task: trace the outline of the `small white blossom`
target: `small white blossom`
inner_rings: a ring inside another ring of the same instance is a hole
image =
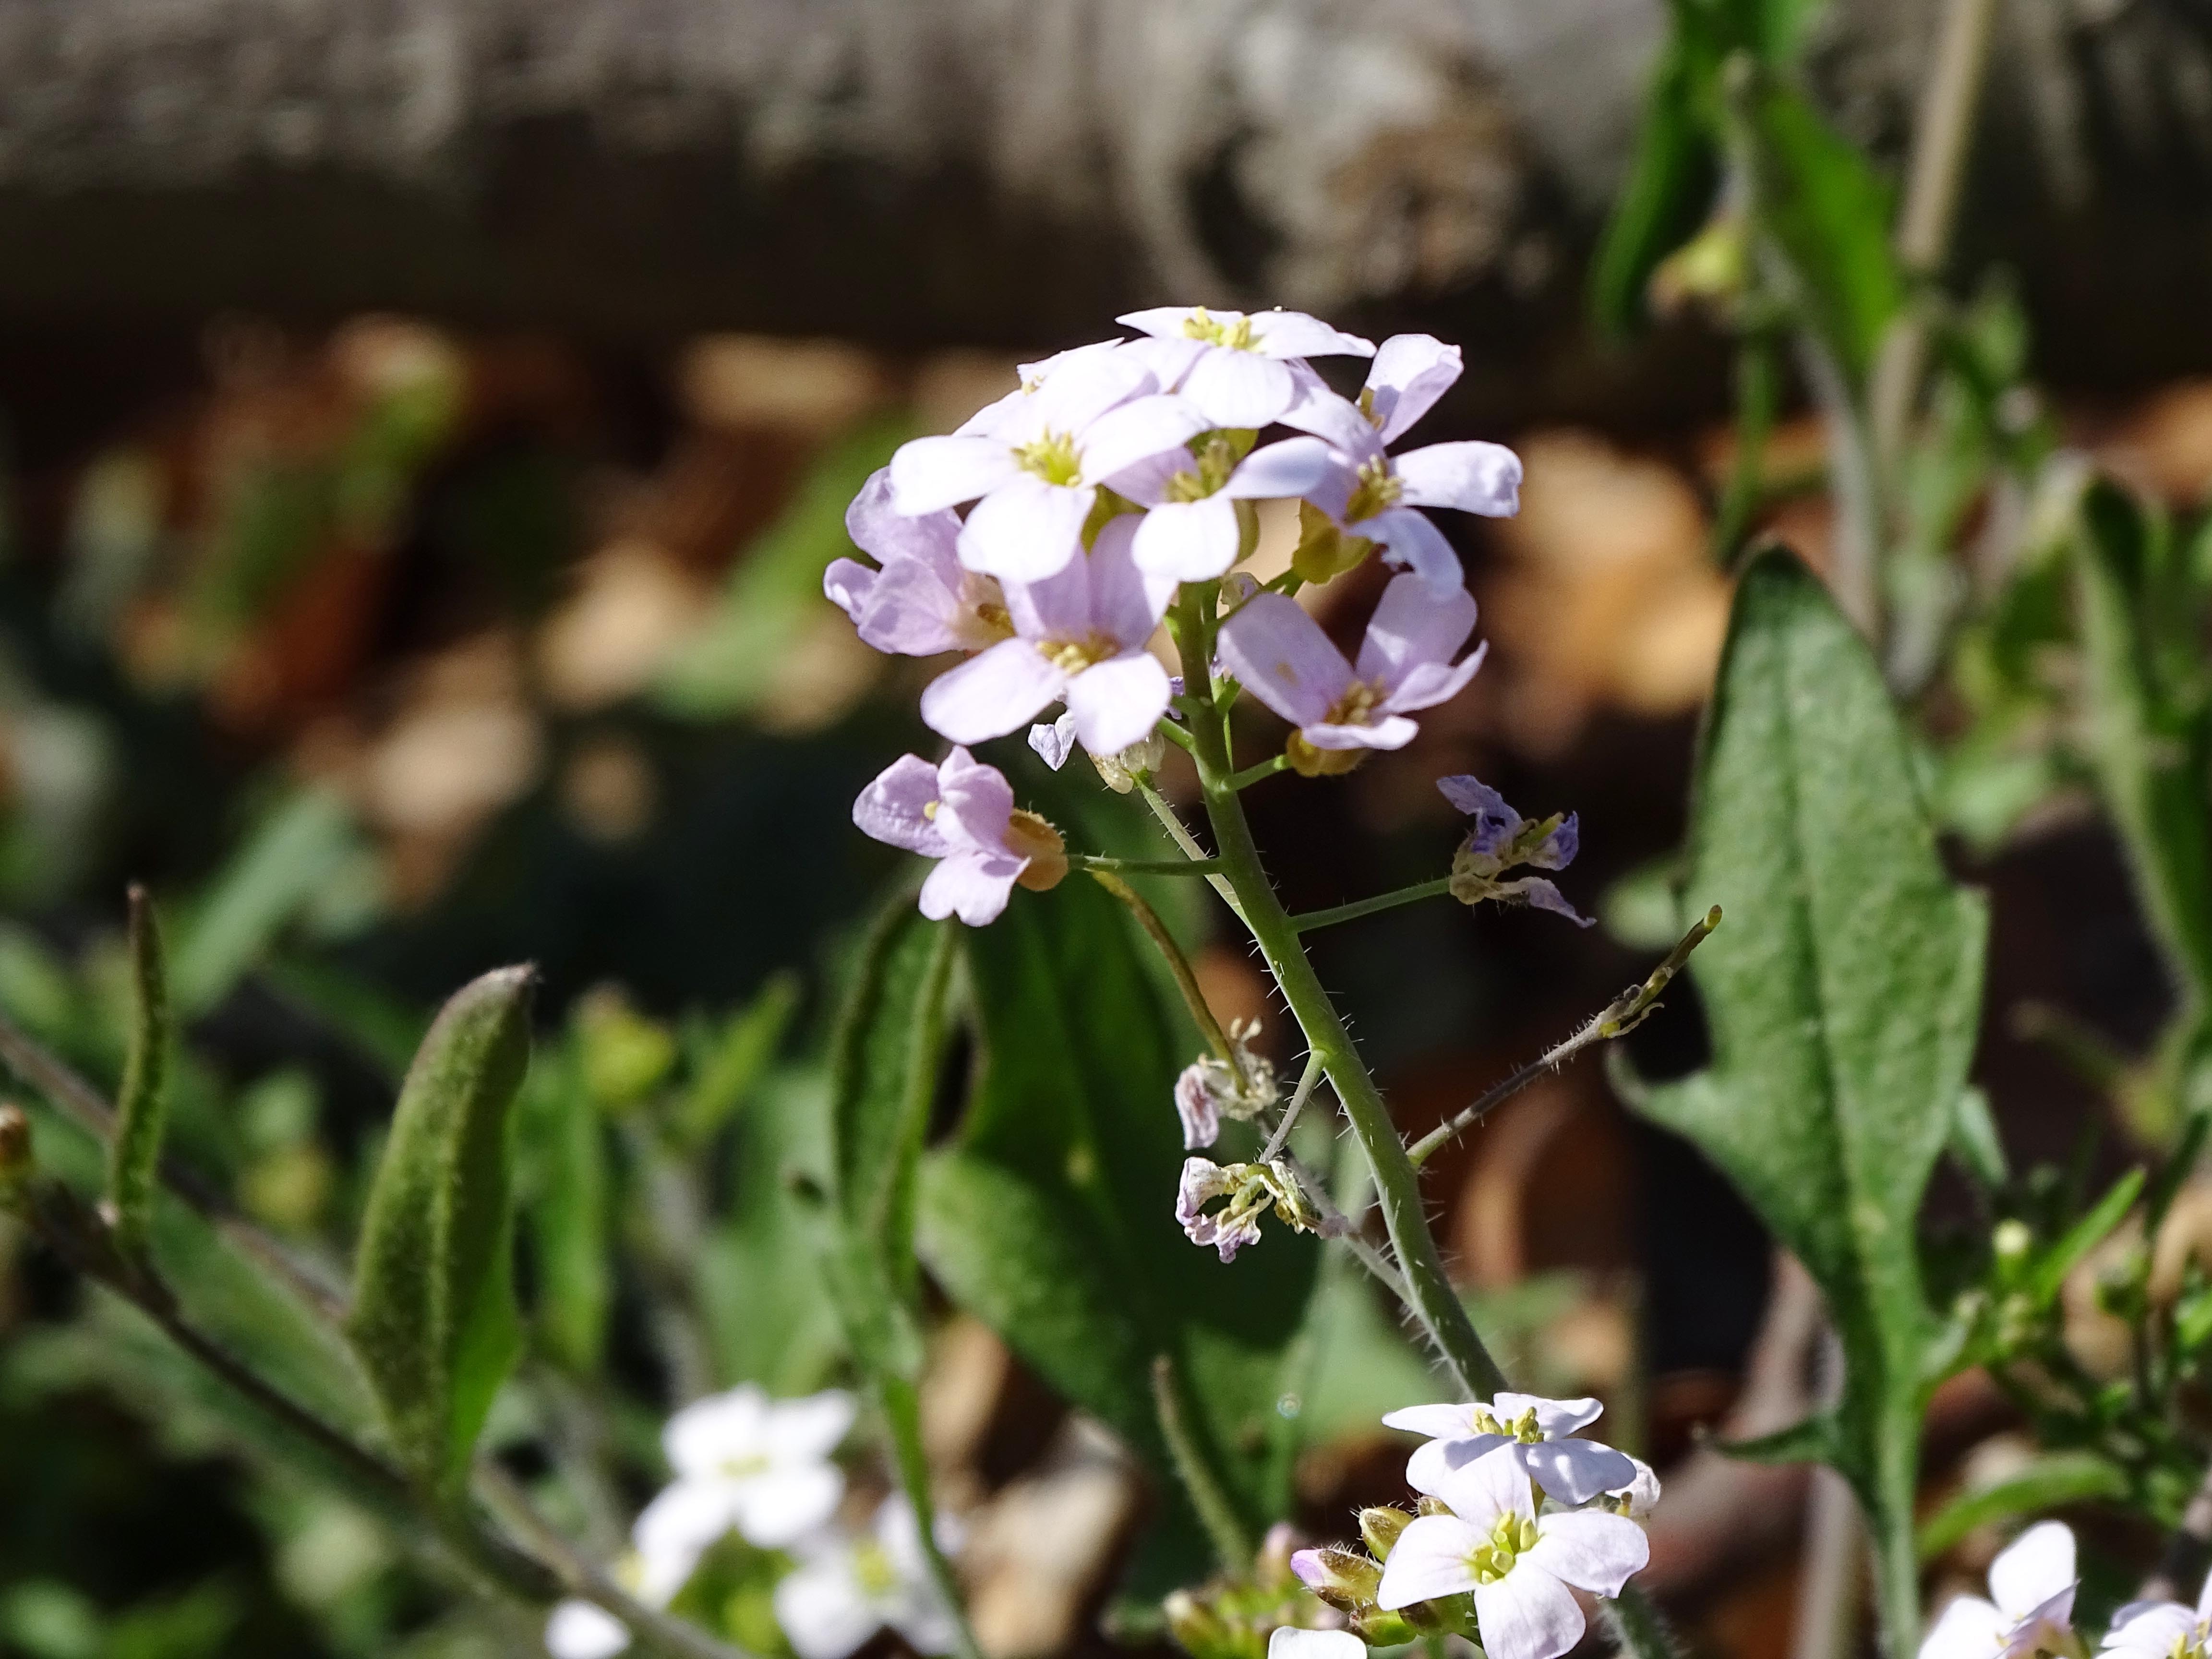
[[[799,1659],[844,1659],[886,1625],[896,1631],[916,1652],[928,1656],[950,1652],[957,1644],[957,1623],[929,1575],[915,1513],[904,1496],[894,1496],[882,1504],[867,1534],[830,1534],[799,1546],[801,1564],[775,1587],[774,1605],[778,1620]],[[959,1547],[958,1528],[950,1517],[940,1516],[936,1523],[937,1542],[949,1553]]]
[[[1360,1638],[1348,1631],[1308,1629],[1285,1626],[1278,1627],[1271,1633],[1267,1659],[1364,1659],[1368,1650]]]
[[[573,1599],[557,1603],[548,1620],[544,1634],[545,1648],[553,1659],[608,1659],[629,1648],[632,1638],[626,1626],[593,1603]]]
[[[1449,1474],[1501,1447],[1509,1447],[1527,1474],[1556,1500],[1574,1505],[1632,1486],[1638,1464],[1620,1451],[1576,1433],[1601,1415],[1602,1403],[1593,1398],[1562,1401],[1507,1391],[1498,1394],[1491,1403],[1449,1403],[1410,1407],[1389,1413],[1382,1419],[1384,1425],[1430,1437],[1427,1443],[1414,1452],[1408,1466],[1408,1482],[1418,1491],[1438,1498]]]
[[[2063,1650],[2070,1636],[2073,1602],[2078,1585],[2074,1535],[2063,1522],[2044,1522],[2028,1528],[1992,1563],[1989,1574],[1990,1599],[1964,1595],[1949,1602],[1919,1647],[1919,1659],[2025,1659],[2042,1650]]]
[[[1377,1595],[1379,1607],[1395,1611],[1423,1601],[1472,1592],[1484,1650],[1492,1659],[1558,1659],[1582,1639],[1586,1620],[1569,1586],[1611,1598],[1649,1561],[1649,1543],[1636,1522],[1601,1509],[1556,1511],[1538,1516],[1531,1482],[1511,1447],[1503,1446],[1446,1474],[1437,1494],[1452,1512],[1418,1516],[1404,1528],[1385,1565]]]
[[[2125,1656],[2125,1659],[2203,1659],[2212,1644],[2212,1576],[2209,1576],[2195,1607],[2178,1601],[2137,1601],[2125,1604],[2117,1611],[2101,1647],[2106,1653]]]

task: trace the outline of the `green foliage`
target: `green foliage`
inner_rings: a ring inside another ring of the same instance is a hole
[[[1962,1492],[1927,1519],[1918,1529],[1918,1551],[1924,1560],[1946,1552],[1978,1527],[2072,1504],[2124,1497],[2128,1488],[2124,1474],[2095,1454],[2076,1451],[2039,1455],[2009,1477],[1991,1486]]]
[[[131,1016],[125,1065],[118,1093],[116,1131],[109,1160],[107,1194],[117,1249],[128,1258],[144,1251],[158,1179],[167,1105],[173,1030],[160,931],[150,900],[143,889],[134,887],[130,893],[130,950],[131,973]]]
[[[997,923],[964,936],[981,1054],[978,1082],[955,1142],[924,1158],[919,1236],[923,1260],[956,1299],[993,1326],[1056,1390],[1108,1423],[1163,1476],[1172,1462],[1155,1413],[1152,1378],[1155,1357],[1168,1355],[1193,1404],[1191,1435],[1254,1533],[1286,1506],[1285,1466],[1270,1452],[1289,1425],[1275,1413],[1286,1355],[1313,1287],[1317,1249],[1310,1239],[1276,1231],[1229,1267],[1188,1244],[1171,1213],[1182,1152],[1170,1095],[1175,1076],[1197,1041],[1158,993],[1116,904],[1091,883],[1070,880],[1044,896],[1021,896]]]
[[[1899,1536],[1909,1545],[1925,1350],[1932,1323],[1923,1298],[1914,1227],[1923,1188],[1952,1124],[1977,1028],[1985,924],[1983,903],[1948,880],[1917,791],[1905,735],[1872,657],[1820,584],[1791,555],[1774,551],[1753,562],[1740,587],[1700,762],[1686,890],[1698,903],[1720,902],[1732,918],[1692,967],[1707,1012],[1714,1059],[1704,1073],[1645,1091],[1640,1109],[1697,1142],[1730,1176],[1820,1285],[1845,1352],[1847,1377],[1833,1423],[1832,1461],[1854,1483],[1887,1545],[1886,1601],[1917,1594],[1895,1562]],[[1908,1604],[1888,1608],[1893,1628],[1914,1617]]]
[[[531,1065],[521,1110],[526,1131],[519,1182],[538,1286],[534,1322],[539,1343],[558,1363],[580,1376],[596,1373],[603,1352],[612,1295],[611,1195],[604,1126],[572,1041],[540,1049]]]
[[[513,1363],[520,1342],[511,1276],[512,1107],[528,1065],[532,969],[513,967],[488,973],[455,994],[434,1021],[407,1076],[368,1204],[357,1256],[349,1330],[399,1458],[417,1480],[441,1495],[458,1492],[494,1395]]]
[[[1675,27],[1663,46],[1646,101],[1643,124],[1625,184],[1615,202],[1591,268],[1590,305],[1601,327],[1617,336],[1631,332],[1642,320],[1647,285],[1662,261],[1693,235],[1711,206],[1720,169],[1706,110],[1716,61],[1696,31],[1697,7],[1678,3]]]

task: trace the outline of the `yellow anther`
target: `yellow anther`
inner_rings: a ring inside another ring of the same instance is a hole
[[[1014,450],[1017,463],[1024,470],[1054,485],[1073,486],[1081,477],[1081,459],[1071,434],[1048,432]]]
[[[1345,523],[1357,524],[1372,518],[1396,503],[1403,495],[1403,483],[1391,472],[1388,459],[1378,456],[1362,464],[1357,472],[1355,483],[1342,514]]]

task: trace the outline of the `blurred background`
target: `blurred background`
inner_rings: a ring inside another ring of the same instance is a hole
[[[546,1051],[574,1072],[644,1194],[599,1305],[610,1372],[644,1403],[756,1376],[787,1392],[823,1381],[822,1334],[730,1288],[781,1246],[687,1226],[647,1146],[690,1147],[708,1194],[769,1193],[806,1131],[840,955],[896,872],[848,823],[850,799],[895,754],[932,744],[912,712],[927,666],[870,653],[819,592],[853,490],[906,436],[946,430],[1011,386],[1017,361],[1106,333],[1115,312],[1155,302],[1300,307],[1371,337],[1419,327],[1465,345],[1469,373],[1423,433],[1510,442],[1528,464],[1518,519],[1454,521],[1492,655],[1470,691],[1349,778],[1262,785],[1250,805],[1292,908],[1329,905],[1432,873],[1458,833],[1432,778],[1472,770],[1531,815],[1578,811],[1584,852],[1562,884],[1599,929],[1530,913],[1410,908],[1332,930],[1316,948],[1410,1131],[1432,1124],[1645,972],[1674,921],[1661,892],[1729,594],[1710,543],[1733,455],[1726,339],[1687,311],[1615,341],[1587,323],[1589,258],[1622,179],[1668,15],[1656,0],[0,0],[0,1008],[107,1085],[121,1058],[123,886],[146,880],[163,908],[188,1036],[177,1143],[265,1226],[337,1259],[404,1059],[438,999],[490,965],[538,963]],[[1709,1462],[1699,1432],[1795,1419],[1807,1333],[1769,1317],[1772,1271],[1758,1224],[1688,1147],[1626,1115],[1589,1062],[1529,1091],[1428,1172],[1455,1267],[1535,1387],[1606,1398],[1616,1434],[1671,1478],[1650,1584],[1705,1651],[1754,1659],[1789,1651],[1803,1474]],[[0,1650],[35,1658],[529,1652],[532,1635],[463,1601],[356,1512],[255,1455],[224,1410],[125,1317],[0,1224]],[[2003,0],[1957,261],[2015,301],[2056,434],[2181,512],[2212,489],[2211,16],[2188,0]],[[2015,1154],[2108,1168],[2126,1154],[2128,1088],[2172,996],[2081,773],[2047,748],[1946,795],[1957,867],[1996,898],[1982,1079]],[[929,1397],[933,1449],[981,1522],[969,1581],[992,1659],[1098,1649],[1141,1484],[971,1321],[940,1333]],[[1826,113],[1887,166],[1900,156],[1937,9],[1922,0],[1839,0],[1819,17],[1808,74]],[[1367,1377],[1296,1472],[1309,1526],[1340,1536],[1350,1506],[1403,1496]],[[1830,532],[1820,426],[1787,404],[1764,461],[1761,521],[1821,565]],[[1965,1388],[1935,1414],[1933,1478],[2014,1458],[2000,1402]],[[1210,999],[1293,1057],[1247,954],[1225,939],[1201,958]],[[1703,1037],[1686,989],[1633,1042],[1648,1073],[1695,1066]],[[1376,569],[1322,593],[1325,624],[1354,638],[1381,586]],[[502,1434],[523,1464],[562,1420],[556,1388]],[[539,1182],[527,1268],[552,1283],[561,1216]],[[1402,1379],[1408,1351],[1377,1314],[1372,1372]],[[635,1402],[613,1420],[648,1446],[654,1415]],[[1272,525],[1259,560],[1286,560],[1295,526]]]

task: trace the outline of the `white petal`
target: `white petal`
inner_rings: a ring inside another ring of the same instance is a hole
[[[1206,580],[1224,574],[1236,561],[1241,537],[1234,502],[1223,493],[1195,501],[1169,503],[1150,508],[1135,531],[1133,551],[1138,567],[1146,571],[1176,581]]]
[[[817,1463],[775,1470],[744,1481],[738,1487],[739,1508],[736,1526],[749,1542],[763,1548],[781,1548],[820,1528],[832,1518],[844,1492],[844,1475],[835,1465]]]
[[[1123,343],[1121,349],[1126,355],[1146,366],[1162,391],[1176,391],[1191,367],[1207,349],[1206,343],[1179,335],[1170,337],[1149,336]]]
[[[1489,1433],[1451,1438],[1437,1437],[1416,1449],[1408,1460],[1407,1480],[1414,1491],[1431,1496],[1441,1496],[1440,1487],[1451,1474],[1502,1445],[1513,1443],[1503,1437]]]
[[[1318,749],[1344,750],[1360,749],[1387,750],[1404,748],[1418,733],[1417,723],[1405,717],[1393,714],[1365,725],[1309,724],[1299,728],[1307,743]]]
[[[1419,711],[1455,697],[1480,670],[1486,656],[1486,641],[1456,665],[1419,664],[1411,669],[1395,691],[1386,698],[1382,707],[1393,713]]]
[[[1377,1594],[1378,1606],[1390,1611],[1418,1602],[1474,1589],[1474,1576],[1469,1561],[1474,1551],[1488,1541],[1488,1532],[1451,1516],[1425,1516],[1414,1519],[1400,1535],[1385,1564]]]
[[[1322,385],[1304,386],[1298,400],[1281,416],[1281,422],[1316,436],[1349,458],[1356,465],[1383,454],[1382,441],[1372,425],[1357,406]]]
[[[2060,1522],[2047,1521],[2031,1527],[1996,1558],[1990,1569],[1989,1580],[1992,1601],[2009,1620],[2021,1620],[2075,1582],[2075,1542],[2069,1527]]]
[[[1221,626],[1217,647],[1223,664],[1266,706],[1292,724],[1303,726],[1322,719],[1352,682],[1352,669],[1313,618],[1292,600],[1279,593],[1261,592],[1246,602]]]
[[[1501,1516],[1510,1512],[1534,1517],[1534,1504],[1529,1481],[1511,1443],[1504,1444],[1443,1474],[1436,1495],[1462,1519],[1487,1530]]]
[[[1435,444],[1396,456],[1394,469],[1405,487],[1401,499],[1407,505],[1448,507],[1492,517],[1513,516],[1517,511],[1522,470],[1519,457],[1504,447],[1477,441]]]
[[[957,428],[953,435],[996,437],[1009,426],[1030,394],[1026,387],[1018,386],[978,410]]]
[[[1108,348],[1067,354],[1030,398],[1026,420],[1034,429],[1072,435],[1080,434],[1115,406],[1155,388],[1156,383],[1148,368],[1134,358]]]
[[[1461,587],[1438,592],[1415,575],[1398,576],[1389,584],[1370,620],[1354,669],[1361,679],[1379,680],[1386,690],[1395,690],[1416,665],[1449,663],[1474,627],[1477,603]],[[1501,1421],[1510,1422],[1534,1407],[1534,1397],[1501,1394],[1493,1408]],[[1547,1426],[1539,1411],[1538,1427],[1547,1435],[1560,1431]]]
[[[1262,350],[1275,357],[1298,357],[1335,355],[1372,356],[1377,349],[1370,341],[1338,330],[1306,313],[1282,309],[1250,313],[1254,331]]]
[[[828,1457],[845,1438],[855,1419],[857,1407],[854,1395],[842,1389],[828,1389],[805,1397],[776,1401],[770,1406],[765,1427],[769,1455],[779,1462],[814,1462]]]
[[[1952,1600],[1924,1638],[1918,1650],[1918,1659],[1995,1659],[2011,1623],[1992,1603],[1979,1597],[1963,1595]]]
[[[1393,441],[1419,420],[1459,378],[1463,366],[1461,349],[1423,333],[1392,336],[1379,348],[1366,380],[1380,435],[1384,443]]]
[[[1065,763],[1075,744],[1075,732],[1073,716],[1064,713],[1052,723],[1032,725],[1028,739],[1030,747],[1052,770],[1058,772]]]
[[[1580,1641],[1587,1626],[1580,1607],[1566,1587],[1522,1558],[1502,1580],[1474,1587],[1475,1608],[1484,1650],[1490,1659],[1559,1659]]]
[[[1437,1403],[1403,1407],[1384,1414],[1380,1421],[1386,1426],[1435,1438],[1463,1438],[1475,1433],[1474,1414],[1477,1407],[1470,1403]]]
[[[977,743],[1009,733],[1029,723],[1035,715],[1061,696],[1067,678],[1025,640],[1005,641],[937,678],[922,693],[920,713],[932,729],[957,744]]]
[[[873,1635],[882,1622],[875,1607],[861,1595],[843,1552],[800,1565],[775,1585],[773,1601],[777,1619],[799,1659],[844,1659]]]
[[[1195,308],[1188,307],[1158,307],[1117,315],[1115,322],[1152,337],[1164,338],[1182,338],[1184,325],[1194,316]],[[1231,313],[1213,313],[1217,316],[1235,315]]]
[[[575,1599],[558,1602],[548,1620],[544,1634],[545,1648],[553,1659],[608,1659],[629,1648],[632,1639],[625,1626],[594,1604]]]
[[[1084,747],[1095,756],[1111,756],[1149,736],[1169,706],[1170,693],[1167,672],[1149,652],[1139,649],[1096,665],[1068,679],[1065,695]]]
[[[1272,356],[1214,346],[1201,354],[1182,379],[1181,394],[1200,410],[1212,426],[1254,429],[1278,421],[1297,398],[1299,386],[1287,366]]]
[[[2130,1602],[2113,1613],[2111,1627],[2102,1644],[2105,1650],[2121,1650],[2148,1659],[2165,1659],[2194,1638],[2197,1618],[2191,1609],[2177,1602]]]
[[[1602,1401],[1594,1397],[1560,1400],[1511,1391],[1502,1391],[1495,1396],[1492,1408],[1501,1420],[1512,1420],[1533,1411],[1538,1431],[1548,1439],[1572,1435],[1596,1420],[1603,1413]],[[1465,636],[1463,630],[1460,637],[1434,656],[1448,657]],[[1379,623],[1391,602],[1389,590],[1376,615]],[[1468,627],[1471,629],[1474,620],[1474,602],[1469,599],[1467,608]]]
[[[918,896],[918,907],[924,917],[937,921],[955,915],[968,927],[983,927],[996,920],[1007,905],[1012,884],[1028,861],[1008,854],[963,849],[939,861],[927,878]]]
[[[1307,496],[1325,491],[1339,501],[1352,488],[1351,471],[1321,438],[1307,436],[1278,441],[1255,449],[1235,470],[1218,493],[1232,498],[1268,499]]]
[[[1101,528],[1085,562],[1090,589],[1088,625],[1126,649],[1139,649],[1148,641],[1175,594],[1177,579],[1172,575],[1143,570],[1135,558],[1135,539],[1148,515],[1119,514]]]
[[[1097,483],[1147,458],[1179,449],[1191,438],[1206,428],[1208,422],[1198,408],[1174,393],[1138,397],[1101,416],[1083,429],[1077,441],[1085,479]]]
[[[1617,1596],[1628,1578],[1649,1565],[1650,1548],[1644,1529],[1628,1518],[1597,1509],[1551,1513],[1538,1521],[1539,1540],[1522,1559],[1562,1581],[1605,1597]]]
[[[1081,551],[1081,532],[1095,500],[1095,489],[1054,485],[1029,473],[1018,473],[975,505],[963,525],[957,544],[961,562],[971,570],[1013,580],[1035,581],[1057,573]]]
[[[672,1468],[680,1475],[714,1475],[729,1462],[764,1454],[769,1399],[758,1386],[748,1383],[696,1401],[678,1411],[663,1428],[663,1449]]]
[[[1580,1504],[1603,1493],[1627,1488],[1636,1479],[1636,1465],[1627,1455],[1596,1442],[1577,1437],[1522,1447],[1522,1464],[1547,1493],[1563,1503]]]
[[[948,508],[986,495],[1018,474],[1018,465],[1006,443],[984,436],[931,436],[908,441],[896,452],[889,469],[893,504],[898,513],[914,516]]]
[[[1271,1634],[1266,1659],[1366,1659],[1366,1647],[1360,1638],[1348,1631],[1304,1629],[1287,1626],[1276,1628]]]
[[[653,1605],[665,1605],[689,1579],[704,1553],[733,1528],[741,1500],[738,1486],[727,1481],[679,1480],[655,1496],[638,1516],[631,1532],[641,1569],[640,1597]]]
[[[1393,507],[1349,528],[1382,544],[1387,560],[1407,568],[1439,592],[1464,586],[1464,575],[1457,555],[1442,532],[1421,513],[1408,507]]]

